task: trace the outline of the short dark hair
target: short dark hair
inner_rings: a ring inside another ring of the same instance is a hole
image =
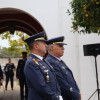
[[[36,45],[38,41],[34,41],[36,42],[33,42],[29,44],[28,45],[30,50],[32,50],[34,46],[35,43]]]
[[[8,60],[11,60],[11,58],[8,58]]]
[[[22,54],[23,55],[27,55],[27,52],[23,51]]]
[[[30,50],[34,49],[33,48],[33,44],[35,43],[31,43],[28,45]]]

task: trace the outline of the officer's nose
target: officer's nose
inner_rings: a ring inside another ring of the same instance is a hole
[[[62,48],[63,51],[65,49],[63,45]]]
[[[47,48],[47,44],[45,44],[46,49]]]

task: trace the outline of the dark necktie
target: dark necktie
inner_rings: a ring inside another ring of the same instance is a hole
[[[48,63],[49,62],[44,59],[42,60],[48,65],[51,70],[53,70],[53,67]]]
[[[55,79],[56,83],[56,87],[59,92],[58,86],[59,88],[58,83],[56,77],[54,68],[48,63],[48,60],[47,62],[44,58],[43,60],[50,68],[51,69]]]

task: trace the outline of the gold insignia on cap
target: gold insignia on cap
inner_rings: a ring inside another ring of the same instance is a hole
[[[53,42],[53,44],[64,43],[62,42]]]
[[[64,69],[66,68],[62,66],[62,69]]]
[[[42,37],[40,38],[35,39],[35,41],[38,40],[45,39]]]
[[[42,65],[42,69],[45,69],[47,67],[43,66]]]

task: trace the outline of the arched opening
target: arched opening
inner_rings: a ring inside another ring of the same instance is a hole
[[[0,34],[6,31],[9,31],[9,27],[12,25],[13,25],[15,30],[21,31],[26,33],[27,34],[31,36],[31,35],[36,34],[39,32],[44,31],[43,27],[42,26],[38,20],[31,15],[24,11],[14,8],[1,8],[0,11]]]
[[[30,36],[34,34],[36,34],[42,31],[45,31],[39,21],[36,19],[31,15],[24,11],[14,8],[1,8],[0,11],[0,34],[1,34],[7,31],[10,31],[11,26],[12,27],[14,31],[21,31],[29,35]],[[9,91],[10,89],[10,87],[8,87],[8,89],[5,93],[5,89],[4,85],[5,81],[4,82],[1,87],[0,92],[0,98],[3,100],[19,100],[20,98],[19,90],[19,86],[17,85],[16,84],[17,81],[15,77],[14,79],[14,90],[13,90],[14,92]],[[8,60],[8,58],[6,58],[0,57],[0,63],[4,68],[5,64]],[[15,65],[16,67],[18,63],[18,60],[21,58],[13,58],[12,61]],[[45,37],[46,39],[48,38],[46,37]],[[5,76],[4,79],[5,80]]]
[[[0,8],[0,34],[1,34],[7,31],[10,31],[10,35],[11,34],[13,33],[14,35],[14,31],[20,31],[24,33],[25,33],[30,36],[34,34],[36,34],[40,32],[45,31],[43,27],[42,26],[39,21],[30,14],[29,13],[19,9],[13,8]],[[47,39],[47,36],[44,37]],[[23,39],[24,41],[24,38]]]

